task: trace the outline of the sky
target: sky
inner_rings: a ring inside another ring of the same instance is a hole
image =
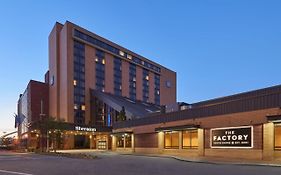
[[[281,21],[281,1],[277,0],[179,0],[117,0],[105,0],[101,1],[93,0],[50,0],[46,1],[26,0],[2,0],[0,8],[0,59],[1,63],[0,74],[1,85],[0,90],[0,135],[5,131],[14,131],[14,123],[13,114],[17,112],[17,101],[20,93],[23,93],[30,79],[43,81],[45,73],[48,69],[48,36],[56,21],[63,23],[67,20],[72,22],[135,52],[177,72],[177,100],[191,103],[271,86],[281,84]]]

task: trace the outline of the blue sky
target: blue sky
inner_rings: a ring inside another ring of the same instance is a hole
[[[3,131],[13,130],[13,114],[16,110],[18,95],[24,91],[30,78],[43,81],[43,76],[48,68],[48,35],[56,21],[63,23],[68,20],[81,26],[171,69],[177,72],[178,84],[178,101],[184,101],[190,103],[270,86],[281,84],[281,22],[281,1],[277,0],[198,0],[194,1],[150,0],[108,0],[98,1],[92,0],[86,1],[67,0],[54,1],[56,0],[43,1],[27,0],[23,1],[3,0],[0,7],[0,20],[1,24],[0,31],[0,57],[1,61],[0,76],[1,83],[0,90],[1,95],[0,102],[0,136]]]

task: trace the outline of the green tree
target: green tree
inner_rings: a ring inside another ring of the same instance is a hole
[[[120,121],[125,121],[126,119],[126,115],[125,108],[123,105],[121,110],[121,112],[120,110],[118,117],[117,115],[117,120]]]
[[[50,142],[55,153],[57,149],[60,148],[63,143],[63,131],[64,131],[66,127],[66,122],[65,124],[64,120],[56,120],[55,118],[51,117],[45,117],[41,118],[36,127],[40,130],[41,135],[40,139],[41,143],[41,151],[45,152],[46,150],[48,153],[49,149]],[[44,141],[47,141],[47,143],[44,144]],[[45,145],[46,144],[46,147],[42,147]]]

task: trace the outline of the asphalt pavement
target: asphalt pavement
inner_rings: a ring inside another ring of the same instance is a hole
[[[173,174],[182,175],[247,175],[277,175],[281,174],[281,167],[259,166],[233,165],[222,164],[224,165],[214,164],[197,163],[180,161],[171,158],[157,157],[152,157],[128,155],[122,155],[104,152],[98,153],[98,158],[93,160],[85,159],[71,158],[50,156],[31,154],[17,154],[4,152],[0,153],[0,175],[10,175],[14,174],[21,175],[96,175],[175,175]]]

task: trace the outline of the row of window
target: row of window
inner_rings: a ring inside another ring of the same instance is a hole
[[[120,58],[116,57],[114,57],[114,94],[118,96],[122,96],[122,60]]]
[[[130,99],[135,101],[136,99],[136,65],[131,63],[130,62],[129,69],[129,93]]]
[[[185,149],[191,149],[198,148],[198,134],[197,130],[185,130],[187,131],[177,131],[165,132],[164,135],[164,148],[167,149],[179,149],[180,142],[182,143],[182,148]],[[179,136],[180,132],[182,133],[182,138],[180,141]]]
[[[73,82],[74,90],[74,122],[78,124],[84,124],[85,122],[85,46],[84,44],[77,41],[74,41],[74,78]]]
[[[144,102],[148,102],[149,98],[149,71],[145,69],[143,69],[143,100]]]
[[[125,58],[129,60],[135,62],[133,63],[139,64],[147,68],[160,73],[161,71],[161,69],[157,66],[150,63],[141,59],[131,55],[112,46],[104,42],[92,37],[89,35],[82,33],[82,32],[75,29],[74,32],[74,36],[79,38],[94,45],[104,49],[115,54]],[[98,53],[101,58],[102,56],[102,54]]]
[[[155,73],[154,80],[155,87],[154,92],[155,90],[154,95],[155,99],[154,99],[156,104],[159,105],[160,105],[160,75],[156,74]]]
[[[104,93],[105,85],[105,53],[103,51],[96,49],[96,61],[95,59],[96,63],[96,90],[103,91]]]

